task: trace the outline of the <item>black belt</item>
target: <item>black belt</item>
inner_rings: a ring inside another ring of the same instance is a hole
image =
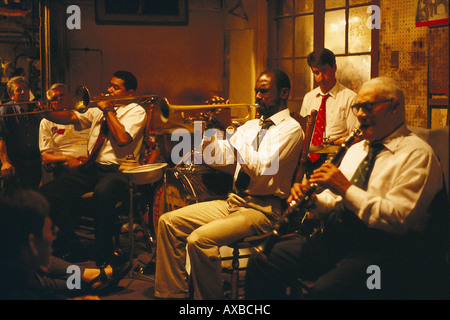
[[[254,195],[246,193],[242,191],[238,191],[240,192],[232,192],[242,198],[249,197],[250,197],[267,200],[270,199],[277,200],[283,203],[286,203],[286,201],[277,196],[273,195]]]
[[[108,165],[102,164],[95,162],[91,162],[88,164],[83,164],[77,167],[80,171],[84,172],[92,170],[99,170],[105,172],[117,172],[120,166],[119,164],[112,164]]]

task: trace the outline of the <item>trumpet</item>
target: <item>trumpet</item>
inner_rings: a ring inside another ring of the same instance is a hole
[[[230,111],[231,117],[233,122],[239,125],[251,119],[254,119],[256,114],[256,106],[249,104],[228,104],[222,103],[214,104],[192,105],[171,105],[166,98],[159,98],[152,103],[156,106],[153,111],[152,122],[156,132],[160,133],[170,131],[175,128],[183,127],[189,130],[193,128],[194,121],[203,121],[206,123],[211,123],[216,115],[226,110]]]
[[[57,101],[65,101],[69,100],[74,101],[74,105],[70,108],[56,109],[42,109],[26,112],[20,113],[16,113],[0,115],[0,117],[19,116],[52,112],[75,110],[81,113],[85,113],[91,106],[92,103],[103,101],[115,101],[119,103],[123,102],[124,103],[132,101],[142,105],[150,103],[158,99],[157,95],[129,96],[109,96],[109,94],[105,94],[104,96],[96,97],[91,98],[91,95],[87,87],[82,85],[76,87],[75,92],[73,98],[62,99]],[[0,107],[4,107],[12,105],[35,104],[42,108],[43,104],[53,102],[52,100],[43,100],[39,101],[34,101],[18,103],[8,104],[4,104],[0,105]]]
[[[284,234],[289,230],[288,227],[290,223],[296,215],[295,214],[303,208],[305,204],[310,200],[314,194],[319,194],[325,190],[322,186],[316,183],[311,183],[300,199],[290,201],[287,209],[283,212],[278,225],[267,237],[260,251],[266,256],[270,253],[273,247]],[[355,128],[351,134],[347,138],[340,146],[337,152],[329,162],[335,165],[339,164],[347,151],[354,142],[362,133],[359,128]],[[304,215],[301,220],[302,225],[308,214],[305,209]]]

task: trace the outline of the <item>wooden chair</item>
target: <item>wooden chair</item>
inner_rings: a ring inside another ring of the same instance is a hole
[[[230,300],[237,300],[239,297],[239,272],[245,271],[246,268],[240,266],[240,259],[248,259],[252,254],[251,249],[258,251],[258,247],[262,245],[271,233],[249,237],[242,239],[228,246],[232,249],[232,257],[222,257],[222,261],[227,261],[231,260],[231,268],[224,268],[223,272],[229,274],[230,274]],[[313,110],[307,117],[301,117],[297,112],[290,115],[298,121],[305,133],[304,141],[300,155],[293,177],[293,182],[300,181],[303,177],[305,170],[305,165],[308,155],[317,115],[317,111]],[[241,254],[241,251],[246,251],[250,253]]]
[[[312,136],[314,131],[317,114],[317,110],[313,110],[310,115],[306,117],[306,122],[302,119],[300,115],[295,112],[293,116],[300,124],[304,123],[304,127],[302,127],[305,133],[305,137],[300,156],[299,161],[293,176],[293,183],[302,181],[303,177],[305,173],[305,165],[308,157],[309,149],[311,144]]]

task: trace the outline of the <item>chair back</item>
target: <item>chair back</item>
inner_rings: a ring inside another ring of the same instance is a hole
[[[443,172],[444,186],[442,190],[436,195],[431,204],[429,210],[430,218],[427,229],[427,239],[431,241],[431,244],[428,244],[427,249],[429,256],[433,256],[439,258],[445,257],[446,263],[450,265],[450,237],[449,194],[449,151],[448,147],[449,143],[449,126],[435,129],[429,129],[411,126],[408,126],[408,129],[428,143],[433,149],[438,158]]]
[[[308,158],[308,155],[315,126],[317,114],[317,110],[313,110],[309,116],[303,117],[296,113],[291,116],[298,121],[305,133],[304,141],[302,147],[302,148],[297,166],[293,176],[293,182],[300,182],[303,178],[305,172],[306,162]]]

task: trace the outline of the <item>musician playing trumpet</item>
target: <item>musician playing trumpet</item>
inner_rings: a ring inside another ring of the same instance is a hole
[[[293,173],[299,156],[304,135],[299,123],[291,117],[287,105],[290,88],[290,78],[282,71],[274,70],[261,73],[256,82],[255,91],[255,102],[259,105],[260,119],[254,119],[237,128],[229,139],[204,140],[204,145],[209,147],[217,143],[216,156],[231,159],[235,167],[233,192],[229,194],[227,200],[216,200],[198,203],[163,214],[159,219],[157,235],[157,254],[155,280],[155,296],[159,298],[186,298],[190,297],[189,284],[190,280],[193,287],[193,295],[195,299],[224,299],[221,274],[220,247],[234,242],[245,237],[267,232],[273,229],[281,213],[283,204],[288,196]],[[185,268],[188,254],[190,263],[190,272]]]
[[[68,110],[47,113],[45,117],[54,122],[64,124],[72,124],[90,129],[88,141],[88,159],[84,164],[74,168],[67,174],[41,187],[40,191],[48,198],[52,208],[51,217],[60,230],[60,235],[55,243],[55,254],[71,262],[79,261],[86,257],[82,256],[84,252],[79,240],[75,233],[72,218],[83,194],[94,191],[93,195],[95,228],[95,258],[97,265],[110,263],[114,256],[114,251],[112,239],[117,216],[116,203],[125,196],[128,185],[127,175],[119,171],[120,164],[132,153],[137,159],[141,147],[147,115],[143,107],[134,102],[118,107],[109,100],[97,102],[97,108],[90,108],[84,113]],[[111,97],[127,97],[133,95],[137,87],[137,79],[133,74],[127,71],[116,71],[113,76],[108,87],[108,92]]]
[[[246,275],[246,299],[286,299],[286,289],[298,279],[314,281],[306,297],[313,299],[359,299],[382,298],[414,298],[414,292],[402,286],[418,278],[420,268],[431,261],[419,258],[422,249],[428,250],[423,244],[429,214],[427,210],[435,197],[443,188],[442,171],[432,148],[424,141],[410,132],[405,125],[405,105],[403,92],[396,82],[389,78],[373,78],[363,85],[352,108],[360,123],[362,141],[355,144],[349,149],[338,168],[329,162],[314,171],[310,179],[293,185],[289,200],[299,200],[313,183],[328,189],[312,196],[302,209],[325,221],[324,231],[312,237],[298,237],[275,244],[271,251],[265,255],[260,254],[249,262]],[[375,285],[368,279],[373,266],[381,273],[381,283],[375,279]]]

